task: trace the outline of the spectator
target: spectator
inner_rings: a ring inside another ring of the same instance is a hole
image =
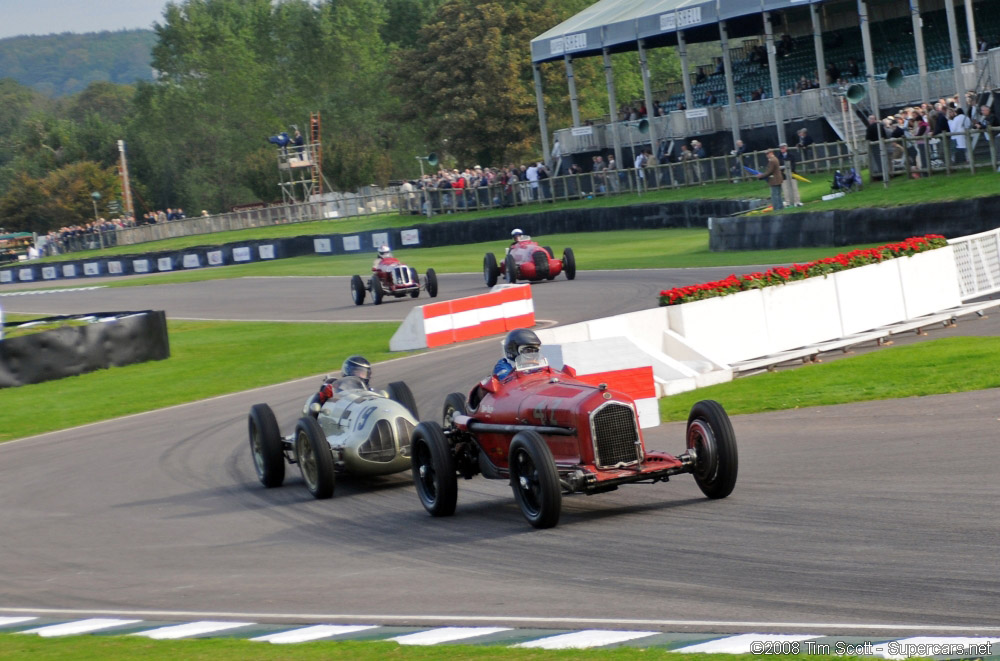
[[[953,161],[956,165],[961,164],[966,162],[966,131],[971,128],[971,123],[961,107],[954,108],[953,115],[949,120],[949,130],[952,134],[951,138],[954,150]]]
[[[745,175],[744,164],[744,158],[747,148],[742,140],[737,140],[735,144],[735,148],[731,151],[731,155],[735,157],[735,161],[730,170],[733,183],[737,183],[742,180]]]
[[[538,166],[535,164],[531,164],[525,171],[525,177],[530,188],[529,192],[531,200],[534,201],[538,200],[538,190],[539,186],[538,179]]]
[[[797,207],[802,206],[798,188],[798,182],[794,177],[796,159],[794,153],[789,151],[786,143],[779,144],[779,152],[776,156],[783,167],[782,175],[784,180],[783,185],[784,198],[787,202],[786,206],[793,206]]]
[[[635,170],[637,191],[640,193],[645,189],[645,175],[644,170],[647,163],[647,156],[645,152],[639,151],[636,155],[634,162],[634,166]]]
[[[779,210],[783,209],[782,196],[781,188],[784,180],[781,173],[781,166],[772,149],[768,149],[765,153],[768,164],[764,172],[757,175],[757,179],[766,179],[771,191],[771,200],[773,210]]]
[[[811,172],[811,164],[809,163],[812,159],[812,146],[814,142],[813,138],[808,135],[807,128],[804,127],[799,129],[797,133],[798,137],[798,141],[796,146],[799,151],[800,159],[805,165],[804,169]]]
[[[695,167],[695,172],[698,179],[705,186],[705,180],[709,179],[710,175],[707,169],[711,165],[703,159],[707,159],[707,154],[701,142],[697,140],[691,140],[691,150],[694,157],[700,161]]]

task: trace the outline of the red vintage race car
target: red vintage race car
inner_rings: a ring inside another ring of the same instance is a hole
[[[686,451],[678,456],[645,449],[633,400],[624,394],[577,380],[573,369],[554,370],[546,365],[529,369],[518,368],[502,382],[492,375],[475,386],[467,398],[455,392],[446,397],[442,424],[421,421],[412,434],[412,473],[419,497],[426,510],[433,516],[452,516],[457,504],[457,475],[468,479],[479,473],[488,478],[508,480],[524,517],[536,528],[555,527],[560,517],[562,494],[607,492],[629,483],[666,481],[675,474],[690,473],[708,498],[724,498],[733,491],[737,478],[738,456],[735,436],[728,416],[720,404],[709,399],[697,403],[691,408],[686,431]]]
[[[398,298],[408,295],[413,298],[418,298],[421,289],[425,289],[431,298],[437,297],[438,289],[436,274],[433,268],[429,268],[422,281],[415,269],[404,264],[394,257],[387,257],[379,260],[372,268],[372,274],[366,284],[359,275],[352,276],[351,283],[352,297],[356,305],[362,305],[367,292],[371,292],[372,303],[379,306],[387,295]]]
[[[511,247],[502,262],[498,263],[494,253],[485,253],[483,271],[486,284],[489,288],[496,284],[500,275],[504,276],[507,282],[512,284],[520,280],[533,281],[552,280],[563,271],[568,279],[574,280],[576,272],[575,258],[571,248],[566,248],[563,252],[561,260],[555,258],[551,247],[539,245],[528,236],[521,234]]]

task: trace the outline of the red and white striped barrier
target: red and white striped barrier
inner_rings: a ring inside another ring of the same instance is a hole
[[[551,366],[558,368],[568,365],[575,370],[577,379],[595,385],[606,383],[609,389],[628,395],[636,404],[640,427],[645,428],[658,426],[660,422],[657,394],[653,368],[648,356],[625,338],[616,337],[607,339],[557,344],[546,344],[544,338],[541,350]]]
[[[400,351],[434,347],[502,333],[517,328],[528,328],[535,324],[533,302],[530,285],[506,285],[485,294],[419,306],[410,311],[390,341],[390,351]]]

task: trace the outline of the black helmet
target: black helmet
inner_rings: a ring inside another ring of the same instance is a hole
[[[341,372],[343,377],[354,376],[358,377],[364,382],[367,387],[372,371],[370,362],[362,356],[358,355],[352,355],[344,361]]]
[[[504,352],[506,357],[512,361],[516,359],[522,346],[529,346],[540,347],[541,343],[537,335],[531,329],[515,329],[508,333],[504,342]]]

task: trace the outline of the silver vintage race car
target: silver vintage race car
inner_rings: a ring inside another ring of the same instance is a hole
[[[273,410],[265,403],[253,405],[249,415],[249,439],[258,478],[266,488],[281,486],[285,475],[285,463],[298,464],[305,484],[315,499],[332,498],[337,473],[347,473],[368,476],[384,475],[411,469],[410,442],[412,432],[418,422],[417,408],[411,391],[404,382],[391,382],[386,391],[373,391],[368,386],[371,369],[366,359],[354,355],[345,361],[342,378],[326,378],[318,391],[308,399],[291,435],[281,436]]]

